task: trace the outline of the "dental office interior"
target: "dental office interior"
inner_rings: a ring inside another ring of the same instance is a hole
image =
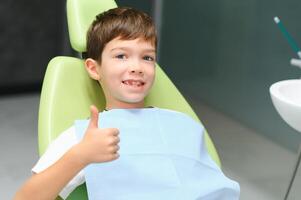
[[[244,1],[232,0],[225,1],[217,0],[206,1],[192,0],[159,0],[149,1],[127,0],[116,0],[117,6],[129,6],[142,10],[151,15],[157,26],[159,40],[157,62],[184,96],[200,119],[207,130],[216,148],[221,161],[222,170],[226,175],[240,184],[242,200],[260,200],[301,199],[301,173],[299,165],[299,149],[301,138],[301,86],[299,79],[301,75],[300,61],[298,55],[298,44],[301,45],[301,0],[277,0],[271,1],[249,0]],[[33,0],[29,3],[24,1],[0,1],[2,27],[1,32],[0,100],[0,199],[12,199],[16,191],[31,174],[31,169],[38,160],[38,121],[39,103],[44,75],[49,61],[57,55],[79,57],[70,46],[66,17],[66,2],[61,0],[47,1]],[[275,24],[276,15],[279,19]]]

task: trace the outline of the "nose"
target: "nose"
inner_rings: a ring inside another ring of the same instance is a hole
[[[133,74],[137,74],[135,73],[139,74],[143,74],[143,71],[139,70],[131,70],[130,73]]]
[[[132,74],[138,74],[142,75],[144,74],[142,65],[140,64],[142,63],[136,62],[131,62],[129,68],[129,72]]]

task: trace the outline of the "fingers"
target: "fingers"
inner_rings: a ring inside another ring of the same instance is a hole
[[[113,143],[114,144],[118,144],[120,141],[119,137],[116,137]]]
[[[118,154],[118,152],[120,148],[120,146],[118,145],[120,141],[119,137],[114,137],[112,141],[111,146],[109,150],[110,153],[113,154]]]
[[[108,161],[112,161],[117,159],[121,156],[117,153],[116,153],[109,155],[107,159]]]
[[[98,115],[99,115],[97,107],[93,105],[90,106],[91,115],[90,119],[89,128],[98,128]]]
[[[112,155],[113,158],[111,159],[115,159],[114,160],[120,157],[121,156],[117,153],[116,153]]]
[[[119,134],[119,130],[116,128],[111,128],[111,134],[114,136],[118,136]]]
[[[105,160],[107,160],[104,162],[112,161],[118,159],[120,157],[120,153],[119,155],[118,151],[120,147],[117,145],[115,146],[110,148],[110,149],[107,155],[106,156]]]
[[[116,154],[119,150],[120,149],[119,145],[114,145],[114,146],[110,148],[110,153]]]

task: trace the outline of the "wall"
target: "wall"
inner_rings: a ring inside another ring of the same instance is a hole
[[[288,64],[291,57],[296,57],[295,53],[292,51],[273,20],[274,16],[279,16],[282,21],[295,39],[301,46],[301,27],[300,23],[301,15],[301,1],[295,0],[282,1],[280,0],[270,1],[250,0],[246,1],[232,0],[223,1],[219,0],[205,1],[192,0],[186,1],[182,0],[177,1],[165,0],[163,4],[162,26],[160,63],[163,68],[171,77],[184,94],[193,96],[201,101],[209,104],[269,138],[294,151],[296,150],[300,141],[300,135],[286,124],[279,116],[272,105],[269,93],[269,85],[280,80],[299,78],[301,74],[301,70]]]
[[[1,37],[0,44],[1,50],[0,59],[1,63],[0,70],[0,93],[11,93],[15,91],[26,90],[27,87],[39,87],[41,83],[48,61],[54,56],[62,53],[64,13],[64,2],[60,0],[52,1],[47,1],[31,0],[30,3],[23,1],[15,1],[3,0],[0,4],[0,11],[1,29],[0,33]]]

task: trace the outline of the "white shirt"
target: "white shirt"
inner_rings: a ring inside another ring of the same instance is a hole
[[[49,167],[53,164],[59,159],[73,146],[79,142],[77,137],[76,136],[75,127],[73,126],[66,130],[55,139],[49,146],[46,151],[41,157],[34,167],[32,168],[32,172],[34,173],[38,173],[44,170]],[[59,195],[64,199],[66,199],[71,192],[77,187],[85,182],[85,178],[83,169],[63,188]]]

